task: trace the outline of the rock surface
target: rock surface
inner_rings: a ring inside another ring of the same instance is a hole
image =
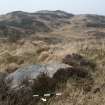
[[[21,68],[18,69],[14,72],[8,75],[5,80],[6,80],[6,82],[8,85],[9,86],[12,88],[15,88],[19,86],[22,82],[23,81],[27,79],[30,80],[36,79],[39,74],[40,76],[40,73],[47,73],[49,77],[53,77],[53,76],[57,71],[58,70],[61,68],[67,68],[68,66],[68,65],[61,63],[49,63],[51,64],[39,65],[31,65]]]

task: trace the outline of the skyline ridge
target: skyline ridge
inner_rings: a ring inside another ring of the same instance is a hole
[[[39,13],[44,11],[53,12],[59,11],[60,12],[64,12],[69,14],[78,15],[92,15],[105,16],[105,14],[101,14],[89,13],[82,13],[78,14],[80,13],[77,14],[63,10],[58,10],[54,9],[56,10],[42,10],[32,11],[28,11],[20,10],[12,11],[0,14],[0,16],[9,14],[17,12],[18,13],[19,12],[28,13],[32,14],[30,13],[34,14],[32,13]]]

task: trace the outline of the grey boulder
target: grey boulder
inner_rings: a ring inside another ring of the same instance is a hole
[[[55,73],[61,68],[67,68],[68,66],[68,65],[61,63],[49,63],[51,64],[47,64],[39,65],[40,64],[36,65],[32,65],[26,66],[22,68],[17,69],[16,71],[8,75],[5,79],[6,83],[9,87],[13,89],[19,87],[22,82],[23,81],[27,79],[31,81],[32,80],[36,79],[39,74],[40,76],[40,73],[47,73],[48,76],[52,78]]]

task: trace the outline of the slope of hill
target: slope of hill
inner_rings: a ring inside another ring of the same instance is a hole
[[[105,27],[105,16],[93,15],[75,15],[58,10],[54,11],[47,11],[42,10],[44,11],[39,11],[35,13],[29,13],[21,11],[17,11],[13,12],[3,15],[0,16],[0,37],[3,38],[7,38],[16,40],[17,39],[28,37],[34,35],[34,36],[38,34],[36,33],[42,33],[56,32],[56,31],[60,33],[63,28],[64,32],[64,33],[66,37],[66,31],[70,33],[73,32],[73,33],[78,34],[78,32],[75,32],[79,30],[79,33],[84,32],[87,34],[94,36],[96,35],[97,38],[97,33],[103,34],[99,36],[104,36],[104,31],[103,31]],[[92,31],[92,35],[91,33]],[[76,34],[75,36],[77,36]],[[73,36],[74,38],[74,35]]]
[[[64,79],[67,81],[63,84],[60,84],[60,89],[56,88],[63,93],[61,97],[53,97],[49,98],[48,103],[50,105],[105,105],[105,97],[104,93],[105,89],[105,16],[93,15],[75,15],[67,13],[63,11],[50,11],[44,10],[46,11],[39,11],[35,13],[29,13],[21,11],[17,11],[6,14],[0,16],[0,71],[0,75],[4,76],[13,74],[19,72],[16,70],[21,70],[21,68],[28,67],[31,65],[37,65],[37,64],[41,65],[51,63],[52,66],[47,69],[50,70],[55,70],[55,68],[51,69],[54,65],[52,64],[63,63],[67,64],[71,68],[67,68],[63,69],[61,68],[56,72],[55,78],[59,80]],[[26,85],[27,89],[24,91],[22,90],[18,91],[17,95],[10,91],[7,91],[8,87],[4,88],[5,84],[1,84],[2,80],[0,83],[0,92],[3,94],[0,94],[0,105],[14,105],[14,101],[16,105],[24,103],[24,105],[28,105],[30,101],[32,105],[37,101],[32,98],[32,94],[29,87],[27,87],[27,82]],[[44,78],[43,75],[41,79],[40,75],[36,82],[36,89],[43,91],[42,85],[46,86],[45,83],[52,89],[52,83],[56,83],[50,78],[48,77]],[[44,104],[39,102],[38,105],[42,105]],[[8,92],[10,92],[11,96],[8,95]],[[43,80],[47,82],[39,82]],[[27,74],[26,68],[24,71]],[[28,71],[30,74],[30,67]],[[20,77],[22,71],[20,71]],[[25,94],[21,94],[23,91]],[[27,98],[25,95],[27,92]],[[25,82],[24,80],[20,82]],[[32,72],[31,74],[28,76],[31,76]],[[24,98],[17,98],[22,97]],[[85,75],[83,75],[86,74],[86,78]],[[29,91],[26,90],[29,89]]]
[[[100,27],[104,28],[105,26],[105,16],[93,15],[79,15],[77,16],[76,16],[73,18],[71,22],[77,25],[81,24],[80,25],[82,24],[88,27]]]
[[[74,15],[70,14],[69,14],[65,12],[59,11],[52,11],[44,12],[46,11],[41,11],[34,13],[30,13],[19,11],[14,11],[16,12],[12,12],[5,15],[0,16],[0,36],[6,36],[4,37],[13,36],[11,37],[16,36],[22,37],[26,36],[25,37],[30,35],[31,34],[35,34],[37,32],[48,32],[53,30],[53,28],[55,28],[60,27],[60,26],[65,24],[69,24],[69,21],[66,19],[68,19]]]

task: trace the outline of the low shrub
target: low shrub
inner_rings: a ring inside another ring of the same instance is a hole
[[[64,63],[74,67],[81,67],[84,68],[82,67],[89,69],[87,70],[91,69],[91,71],[94,71],[96,67],[96,64],[92,61],[78,54],[73,54],[71,55],[66,55],[62,61]]]
[[[39,94],[41,96],[42,95],[43,97],[43,94],[48,93],[54,92],[56,87],[56,81],[52,78],[50,78],[47,74],[43,73],[42,73],[37,77],[38,78],[34,80],[34,86],[33,84],[32,89],[34,94]]]

